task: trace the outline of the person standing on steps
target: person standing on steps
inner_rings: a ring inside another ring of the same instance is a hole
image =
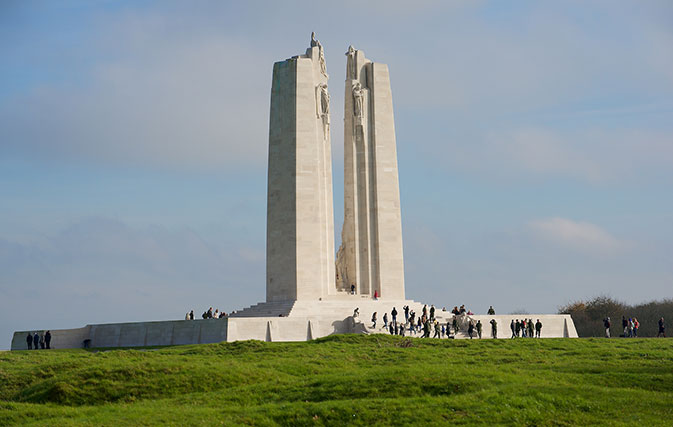
[[[29,332],[26,339],[27,344],[27,348],[28,350],[32,350],[32,346],[33,338],[32,334]]]
[[[495,315],[495,311],[493,307],[491,306],[493,305],[491,305],[488,310],[487,314],[490,315]]]
[[[534,324],[531,317],[528,320],[528,334],[529,338],[534,338]]]
[[[497,321],[494,319],[493,318],[490,322],[492,329],[492,337],[493,339],[497,339]]]
[[[535,337],[537,338],[541,338],[541,334],[542,324],[538,318],[537,321],[535,324]]]
[[[387,313],[384,313],[383,317],[384,327],[385,328],[387,328],[388,324],[388,318]]]
[[[404,309],[405,317],[405,322],[409,322],[409,310],[410,310],[408,305],[406,305],[402,308]]]
[[[34,350],[38,350],[39,348],[39,336],[37,332],[36,331],[33,337],[33,344]]]
[[[394,306],[391,312],[392,320],[392,322],[396,324],[396,317],[398,313],[395,307]]]
[[[430,319],[433,320],[435,319],[435,309],[434,304],[432,304],[430,310]]]
[[[50,349],[51,337],[52,339],[51,334],[49,330],[47,330],[45,334],[45,339],[46,349]]]
[[[478,337],[480,340],[482,337],[482,324],[480,320],[478,320],[476,326]]]

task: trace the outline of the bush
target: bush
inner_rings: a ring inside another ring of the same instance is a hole
[[[640,328],[637,336],[646,337],[656,337],[658,330],[658,320],[662,317],[673,322],[673,299],[666,299],[635,305],[628,305],[611,297],[602,295],[587,301],[577,300],[559,308],[559,314],[571,314],[580,337],[602,337],[606,333],[602,322],[605,317],[611,317],[611,336],[618,336],[623,334],[622,325],[622,316],[629,318],[636,317],[640,323]]]

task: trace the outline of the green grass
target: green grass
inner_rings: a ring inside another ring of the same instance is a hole
[[[673,425],[673,339],[533,339],[468,341],[407,339],[382,335],[366,336],[341,335],[304,343],[265,343],[252,341],[143,350],[121,350],[94,352],[78,350],[0,352],[0,425],[23,424],[52,425],[138,425],[161,424],[188,425],[413,425],[464,424],[557,425],[598,424],[621,425]]]

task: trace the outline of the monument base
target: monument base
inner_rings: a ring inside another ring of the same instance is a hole
[[[306,300],[258,304],[222,319],[163,321],[89,325],[75,329],[51,330],[52,338],[51,346],[56,349],[89,347],[96,348],[111,348],[182,345],[240,341],[251,339],[270,342],[285,341],[304,341],[335,334],[354,333],[390,333],[383,329],[383,314],[388,312],[388,321],[392,320],[390,313],[394,306],[398,311],[397,319],[402,322],[405,318],[403,307],[407,304],[418,316],[422,314],[423,304],[409,300],[389,300],[349,295],[339,295],[320,300]],[[542,321],[542,338],[578,337],[571,315],[528,315],[523,316],[513,315],[478,315],[468,316],[475,322],[480,320],[483,325],[483,338],[491,338],[490,320],[495,319],[498,324],[498,338],[508,338],[512,335],[509,326],[512,319],[524,317]],[[27,350],[26,339],[28,332],[42,334],[46,331],[15,331],[10,350]],[[434,315],[440,323],[450,322],[453,316],[450,312],[437,309]],[[378,314],[376,328],[372,328],[371,318],[374,311]],[[464,326],[455,338],[468,338]],[[360,313],[357,317],[353,317],[356,307]]]

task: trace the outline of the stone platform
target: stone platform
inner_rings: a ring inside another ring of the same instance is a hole
[[[390,320],[392,307],[396,307],[399,321],[405,318],[403,308],[406,304],[420,316],[424,304],[409,300],[376,300],[358,296],[344,295],[316,301],[297,301],[281,303],[263,303],[248,308],[223,319],[162,321],[89,325],[75,329],[51,330],[53,348],[82,348],[86,342],[91,348],[110,348],[181,345],[239,341],[251,339],[270,342],[283,341],[304,341],[335,334],[354,333],[389,333],[382,328],[384,312],[388,314]],[[523,316],[535,320],[540,319],[543,325],[542,338],[578,337],[570,315],[532,315]],[[495,318],[498,323],[498,338],[509,338],[511,334],[509,326],[511,320],[522,317],[518,315],[476,315],[468,317],[475,321],[481,320],[483,326],[483,338],[490,338],[490,320]],[[15,331],[11,345],[12,350],[25,350],[27,332],[43,334],[45,330]],[[440,322],[445,324],[452,319],[453,314],[437,309],[435,315]],[[377,328],[372,330],[371,317],[377,311]],[[455,338],[468,338],[464,327]],[[353,318],[353,310],[359,307],[359,317]]]

